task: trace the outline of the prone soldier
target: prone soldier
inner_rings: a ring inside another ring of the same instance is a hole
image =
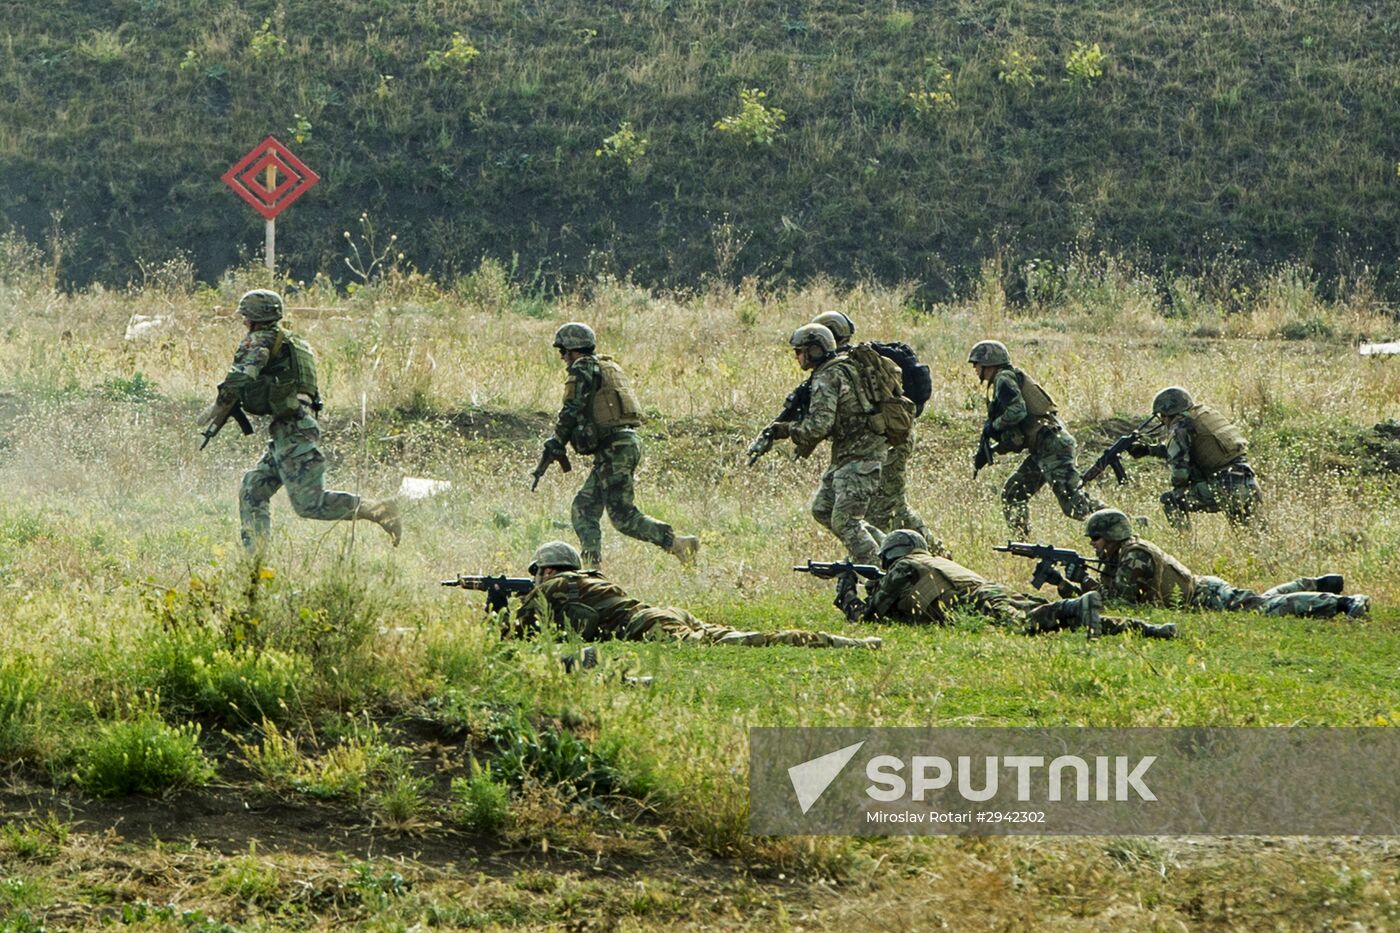
[[[232,367],[218,387],[218,399],[198,416],[197,426],[206,426],[206,444],[226,418],[236,417],[239,410],[271,417],[268,446],[259,462],[243,476],[240,494],[241,541],[250,552],[264,545],[270,532],[270,497],[284,485],[294,510],[301,517],[327,521],[365,519],[380,525],[397,547],[402,533],[400,511],[395,499],[365,501],[355,494],[324,489],[325,465],[317,416],[322,407],[317,384],[314,352],[303,338],[281,327],[283,300],[276,292],[257,288],[242,295],[237,309],[246,321],[247,332],[236,352]]]
[[[556,460],[568,471],[567,445],[594,458],[590,473],[572,501],[571,517],[586,563],[594,568],[602,565],[601,517],[605,509],[614,527],[625,535],[657,545],[684,562],[692,561],[699,547],[699,537],[675,534],[671,526],[643,513],[634,503],[634,474],[640,462],[641,444],[635,430],[642,420],[639,402],[622,368],[610,357],[596,354],[596,337],[588,325],[571,321],[556,329],[554,345],[568,371],[563,402],[551,437],[546,441],[535,481],[549,462]]]

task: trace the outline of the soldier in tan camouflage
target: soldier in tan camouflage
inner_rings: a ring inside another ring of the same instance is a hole
[[[866,522],[866,517],[879,488],[887,447],[886,438],[872,429],[869,413],[858,388],[859,376],[850,360],[836,353],[836,341],[828,328],[814,323],[797,328],[789,340],[803,371],[812,371],[810,400],[804,416],[796,422],[775,421],[764,430],[774,439],[791,438],[799,457],[807,457],[825,440],[831,440],[831,460],[810,506],[813,517],[839,539],[856,562],[874,563],[881,532]]]
[[[241,540],[246,550],[253,551],[265,544],[270,531],[269,499],[283,485],[297,516],[325,521],[364,519],[378,523],[398,546],[402,530],[398,504],[392,499],[369,501],[351,493],[324,489],[325,466],[316,414],[321,410],[314,356],[305,340],[280,326],[284,305],[278,293],[262,289],[246,292],[239,301],[238,310],[245,320],[248,332],[237,349],[232,367],[218,388],[218,398],[196,420],[200,427],[227,416],[236,403],[250,414],[271,416],[268,447],[257,465],[243,476],[240,495]]]
[[[762,647],[778,645],[815,648],[880,648],[881,639],[874,637],[858,638],[801,630],[785,630],[773,632],[743,631],[725,626],[703,622],[682,608],[649,606],[631,597],[596,570],[583,570],[579,553],[568,543],[554,540],[538,547],[528,569],[536,586],[523,597],[514,619],[505,626],[502,637],[523,637],[536,634],[546,618],[572,631],[585,641],[665,639],[689,643]]]
[[[1103,564],[1099,579],[1080,585],[1062,584],[1061,593],[1097,587],[1107,601],[1221,611],[1254,611],[1273,616],[1286,615],[1327,618],[1342,614],[1354,619],[1366,616],[1371,600],[1363,594],[1341,595],[1345,582],[1338,573],[1297,579],[1260,593],[1231,585],[1219,577],[1194,575],[1182,562],[1149,541],[1136,537],[1126,514],[1114,509],[1103,509],[1088,517],[1084,531]]]
[[[1058,417],[1054,400],[1024,372],[1012,366],[1007,348],[1001,342],[988,340],[974,345],[968,357],[980,381],[987,387],[987,420],[983,428],[995,454],[1027,451],[1027,457],[1005,483],[1002,494],[1004,516],[1009,526],[1023,539],[1030,536],[1028,500],[1048,482],[1065,515],[1080,520],[1104,504],[1085,491],[1076,461],[1077,443]],[[974,473],[982,467],[980,448]]]
[[[1012,591],[1003,585],[993,583],[948,558],[932,555],[922,535],[907,528],[887,533],[878,554],[885,574],[863,602],[849,596],[842,608],[850,618],[871,621],[887,620],[917,624],[946,624],[950,610],[968,610],[984,616],[995,625],[1029,636],[1061,630],[1085,630],[1090,636],[1136,632],[1148,638],[1173,638],[1176,634],[1175,625],[1152,625],[1139,620],[1101,615],[1102,598],[1095,591],[1053,603],[1037,596]]]
[[[572,502],[572,523],[581,545],[584,559],[590,567],[602,566],[601,517],[605,509],[614,527],[625,535],[657,545],[685,562],[692,561],[699,547],[699,537],[675,534],[671,526],[643,513],[634,503],[634,474],[640,462],[641,445],[635,429],[642,421],[639,402],[620,366],[609,357],[595,354],[596,339],[593,330],[585,324],[573,322],[558,327],[553,343],[568,371],[563,402],[551,437],[545,443],[546,450],[557,455],[565,452],[565,444],[593,458],[592,470]]]
[[[1136,443],[1127,451],[1134,457],[1152,456],[1166,459],[1170,468],[1172,489],[1162,494],[1160,500],[1169,523],[1181,530],[1190,529],[1190,512],[1223,512],[1232,525],[1247,524],[1257,516],[1262,494],[1253,471],[1246,458],[1247,442],[1240,430],[1215,409],[1195,402],[1185,388],[1168,387],[1157,394],[1153,401],[1153,413],[1161,420],[1166,432],[1166,443],[1152,445]]]
[[[915,442],[912,428],[907,436],[894,443],[889,443],[881,472],[880,482],[869,508],[868,522],[876,528],[906,528],[916,530],[930,542],[934,540],[921,517],[909,504],[907,493],[907,473]],[[843,353],[850,349],[855,329],[855,323],[841,311],[829,311],[818,315],[812,322],[827,327],[836,339],[836,353]]]

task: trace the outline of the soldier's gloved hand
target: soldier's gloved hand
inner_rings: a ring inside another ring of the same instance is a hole
[[[1068,581],[1062,580],[1056,584],[1057,593],[1061,599],[1069,599],[1077,597],[1081,594],[1078,587]]]
[[[836,607],[845,615],[847,620],[853,622],[860,621],[865,609],[865,604],[854,591],[847,591],[838,596],[835,602]]]
[[[486,605],[486,609],[488,613],[497,613],[508,609],[508,595],[500,586],[494,586],[487,592]]]
[[[1150,445],[1140,442],[1135,442],[1129,446],[1127,451],[1132,458],[1137,459],[1151,455],[1152,449]]]
[[[776,440],[789,438],[791,435],[792,422],[772,422],[765,431],[772,438]]]
[[[1066,585],[1067,581],[1061,572],[1057,569],[1052,568],[1048,572],[1045,578],[1046,582],[1056,585],[1057,589]]]
[[[217,415],[221,404],[216,400],[203,410],[197,417],[194,423],[196,427],[203,427],[211,423]]]
[[[564,444],[556,437],[549,437],[544,444],[544,450],[551,455],[551,457],[557,458],[566,454],[567,450]]]

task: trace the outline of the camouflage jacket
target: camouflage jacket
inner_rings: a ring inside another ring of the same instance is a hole
[[[895,562],[871,590],[863,614],[869,621],[882,619],[916,623],[944,622],[943,608],[967,596],[986,582],[981,576],[947,558],[934,555],[927,550],[916,549]],[[925,581],[925,589],[919,590],[921,580]]]
[[[1169,606],[1175,603],[1189,604],[1194,590],[1194,578],[1190,571],[1178,560],[1150,542],[1137,538],[1131,538],[1123,543],[1117,554],[1105,560],[1096,586],[1106,599],[1132,604],[1147,604]],[[1092,582],[1084,589],[1095,588]]]
[[[600,378],[599,366],[595,355],[586,355],[574,361],[569,367],[562,406],[556,419],[554,435],[562,445],[572,441],[580,452],[591,452],[597,440],[592,418],[593,397],[597,390]]]
[[[270,360],[272,348],[278,337],[279,327],[275,325],[253,329],[247,333],[237,348],[231,368],[218,387],[219,403],[226,403],[240,398],[243,390],[255,383]]]
[[[537,633],[546,614],[557,625],[571,629],[587,642],[629,637],[629,627],[634,613],[648,606],[631,597],[596,570],[562,572],[539,584],[526,594],[516,613],[514,629],[504,634],[525,635]]]
[[[1172,487],[1188,485],[1204,478],[1203,472],[1194,466],[1191,454],[1195,440],[1196,428],[1194,421],[1188,416],[1183,415],[1176,418],[1168,429],[1165,442],[1149,446],[1148,455],[1164,458],[1169,465]]]
[[[852,368],[853,364],[843,355],[836,355],[816,368],[812,376],[810,400],[807,411],[801,420],[792,424],[787,432],[800,452],[814,450],[823,440],[830,439],[832,443],[831,465],[835,467],[858,461],[884,461],[888,447],[885,438],[871,429],[869,415],[857,389],[858,377]]]

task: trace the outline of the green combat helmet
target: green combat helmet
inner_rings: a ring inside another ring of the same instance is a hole
[[[581,570],[582,560],[579,551],[566,542],[557,540],[543,543],[533,555],[528,571],[533,575],[543,568],[556,568],[570,570]]]
[[[844,313],[837,311],[828,311],[820,314],[813,319],[811,323],[825,326],[833,335],[839,345],[847,343],[853,336],[856,329],[854,322]]]
[[[836,341],[831,330],[821,324],[809,323],[796,329],[790,337],[790,345],[795,349],[802,349],[812,345],[819,345],[825,353],[830,354],[836,350]]]
[[[247,291],[240,299],[237,310],[246,320],[256,323],[269,323],[279,321],[283,316],[284,307],[281,296],[274,291],[263,289]]]
[[[1126,514],[1116,509],[1101,509],[1090,515],[1085,521],[1085,537],[1092,538],[1101,537],[1108,541],[1125,541],[1134,536],[1130,521]]]
[[[886,534],[879,549],[879,557],[882,564],[886,566],[916,550],[928,551],[928,545],[926,540],[919,532],[908,529],[897,529]]]
[[[1008,349],[1003,343],[993,340],[985,340],[974,345],[969,354],[968,362],[984,366],[1004,366],[1010,364],[1010,358]]]
[[[1188,391],[1180,387],[1172,386],[1164,389],[1157,393],[1152,404],[1153,414],[1159,417],[1167,417],[1177,415],[1187,411],[1194,405],[1193,400]]]
[[[553,344],[557,349],[590,352],[596,347],[596,338],[594,332],[588,325],[577,322],[571,322],[561,325],[556,331]]]

